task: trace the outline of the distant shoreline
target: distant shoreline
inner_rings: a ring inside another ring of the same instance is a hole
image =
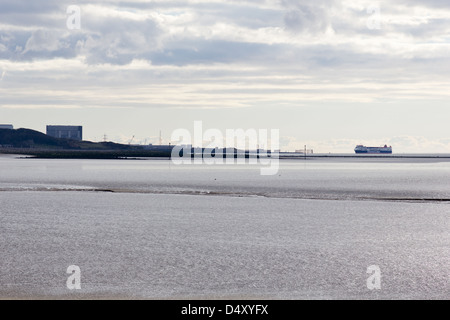
[[[162,151],[148,150],[75,150],[53,149],[34,149],[7,148],[3,149],[0,149],[0,154],[6,154],[22,156],[28,158],[51,159],[117,159],[140,158],[170,158],[170,153]]]
[[[123,160],[171,160],[171,153],[166,151],[148,150],[68,150],[16,148],[0,148],[0,155],[22,156],[22,158],[39,159],[72,159]],[[279,154],[279,160],[304,160],[333,158],[348,159],[429,159],[450,160],[450,154],[443,153],[427,154],[356,154],[352,153],[344,154],[333,153],[321,154],[305,154],[284,152]],[[232,156],[229,153],[228,157]]]
[[[356,154],[350,153],[348,154],[320,154],[306,155],[306,158],[354,158],[359,159],[372,158],[393,159],[391,158],[420,159],[420,158],[427,159],[450,159],[450,154],[443,153],[441,154]],[[287,159],[304,159],[305,155],[280,154],[280,158]]]

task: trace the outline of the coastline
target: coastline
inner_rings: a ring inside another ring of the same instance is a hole
[[[51,149],[36,149],[0,148],[0,156],[7,155],[23,158],[32,159],[92,159],[142,160],[171,160],[171,152],[150,150],[69,150],[63,149],[59,150]],[[305,155],[300,153],[281,152],[278,157],[271,157],[283,160],[302,160],[325,159],[431,159],[446,160],[450,161],[450,153],[435,153],[411,154],[407,153],[391,154],[366,154],[344,153],[325,153],[309,154]],[[236,159],[241,154],[233,154]],[[272,158],[270,157],[259,157],[262,158]],[[228,153],[227,157],[232,156]]]

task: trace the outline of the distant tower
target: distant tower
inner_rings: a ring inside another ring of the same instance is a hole
[[[162,145],[162,133],[160,129],[159,142],[159,144]]]

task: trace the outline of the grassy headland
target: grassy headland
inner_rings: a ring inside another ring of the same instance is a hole
[[[0,153],[26,155],[41,158],[56,158],[79,159],[113,159],[143,157],[170,157],[170,151],[164,150],[147,150],[142,146],[137,146],[120,144],[109,142],[102,142],[98,143],[87,141],[79,141],[68,139],[63,139],[55,138],[34,130],[26,129],[9,130],[7,129],[0,129]]]

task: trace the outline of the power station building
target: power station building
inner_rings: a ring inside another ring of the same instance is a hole
[[[12,130],[14,129],[13,125],[7,124],[0,124],[0,129],[7,129]]]
[[[82,139],[82,126],[58,126],[48,125],[47,128],[47,135],[57,138],[61,138],[77,140],[81,141]]]

